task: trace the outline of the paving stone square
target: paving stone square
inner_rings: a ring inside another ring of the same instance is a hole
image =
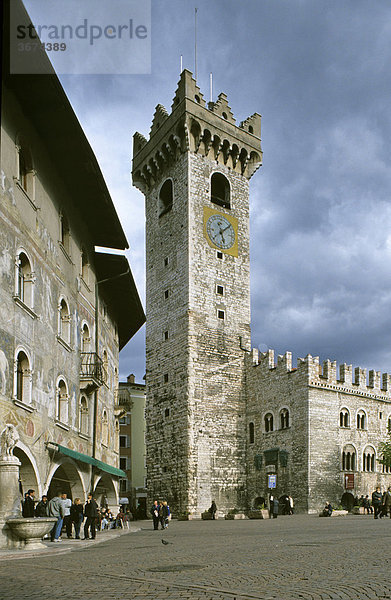
[[[100,600],[256,600],[374,600],[391,598],[390,560],[391,518],[375,520],[370,516],[347,516],[328,519],[305,515],[293,515],[270,520],[202,521],[180,522],[173,520],[166,531],[154,531],[150,521],[137,522],[138,531],[111,537],[98,536],[98,542],[69,540],[55,545],[47,543],[49,554],[9,559],[2,553],[0,563],[0,600],[45,600],[78,598]]]

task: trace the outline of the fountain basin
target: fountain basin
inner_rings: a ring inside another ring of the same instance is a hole
[[[6,521],[8,527],[14,536],[25,542],[24,549],[32,550],[46,548],[45,544],[42,543],[42,538],[51,531],[57,520],[55,517],[43,517],[41,518],[11,518]]]

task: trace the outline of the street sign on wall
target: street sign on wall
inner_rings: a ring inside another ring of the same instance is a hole
[[[271,489],[276,488],[276,481],[277,475],[274,474],[272,475],[269,474],[268,477],[268,488]]]

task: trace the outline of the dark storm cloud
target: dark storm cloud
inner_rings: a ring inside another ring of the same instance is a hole
[[[390,166],[391,112],[391,3],[387,0],[242,0],[197,0],[198,81],[205,98],[209,101],[209,73],[213,70],[214,98],[224,90],[238,123],[257,110],[262,114],[262,141],[265,162],[251,182],[251,273],[253,345],[302,356],[308,353],[379,370],[391,370],[391,276],[391,170]],[[144,225],[143,200],[140,193],[129,188],[131,137],[135,129],[148,136],[154,108],[160,102],[169,110],[179,77],[180,54],[185,68],[194,71],[194,3],[186,0],[152,1],[152,75],[128,77],[63,78],[69,96],[97,154],[132,247],[131,260],[139,289],[144,293]],[[144,373],[143,329],[121,353],[121,376],[135,372],[139,381]]]

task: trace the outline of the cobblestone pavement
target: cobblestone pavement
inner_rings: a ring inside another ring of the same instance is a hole
[[[100,543],[72,541],[61,546],[64,550],[71,548],[72,552],[0,561],[0,600],[46,600],[75,598],[101,600],[316,600],[366,600],[391,598],[390,558],[391,518],[375,520],[369,516],[351,516],[323,519],[313,516],[295,515],[290,517],[280,517],[276,520],[210,521],[171,522],[169,529],[163,532],[152,531],[152,524],[146,521],[136,524],[142,528],[137,532],[110,538]],[[169,543],[162,545],[162,538]]]

